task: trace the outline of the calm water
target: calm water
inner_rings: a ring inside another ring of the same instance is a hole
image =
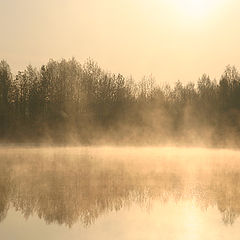
[[[125,239],[129,240],[164,239],[194,240],[199,239],[239,239],[240,233],[240,152],[224,150],[190,149],[178,148],[1,148],[0,153],[0,239],[7,240],[35,240],[90,239]]]

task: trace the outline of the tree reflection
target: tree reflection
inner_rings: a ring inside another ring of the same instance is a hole
[[[147,208],[153,199],[157,199],[163,203],[171,199],[177,201],[194,198],[201,208],[206,209],[210,206],[216,206],[222,214],[224,224],[233,224],[240,213],[240,167],[226,167],[224,163],[214,164],[206,169],[196,165],[194,171],[187,171],[183,163],[175,161],[169,161],[162,159],[158,162],[152,159],[142,160],[135,159],[130,161],[112,158],[106,159],[102,157],[95,158],[88,154],[50,153],[41,154],[37,151],[33,151],[27,154],[3,154],[0,163],[0,221],[3,221],[7,214],[9,207],[12,206],[16,211],[20,211],[26,219],[33,214],[43,219],[48,223],[64,224],[70,227],[75,223],[79,221],[85,226],[91,225],[101,215],[111,211],[116,211],[136,203]]]

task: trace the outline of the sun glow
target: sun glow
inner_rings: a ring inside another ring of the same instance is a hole
[[[197,19],[202,19],[213,14],[220,6],[222,1],[224,0],[171,0],[172,4],[175,6],[177,11],[181,14],[188,18]]]

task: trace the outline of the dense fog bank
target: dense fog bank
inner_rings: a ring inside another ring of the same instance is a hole
[[[29,66],[25,70],[13,75],[6,61],[0,61],[0,143],[21,143],[26,142],[43,143],[114,144],[152,145],[161,144],[173,144],[220,146],[231,146],[238,147],[240,143],[240,75],[235,67],[227,67],[219,81],[211,80],[207,75],[203,75],[196,84],[192,83],[184,85],[178,81],[172,88],[168,85],[163,86],[157,85],[152,77],[146,77],[137,82],[120,74],[114,74],[103,71],[93,60],[88,60],[82,65],[74,59],[64,60],[58,61],[51,60],[39,69]]]

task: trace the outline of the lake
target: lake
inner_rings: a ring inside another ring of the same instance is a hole
[[[160,239],[194,240],[201,239],[239,239],[240,231],[240,152],[231,150],[192,148],[124,147],[42,147],[38,148],[26,147],[1,147],[0,152],[0,239],[7,240],[49,240],[82,239],[86,240],[95,239],[133,240]]]

